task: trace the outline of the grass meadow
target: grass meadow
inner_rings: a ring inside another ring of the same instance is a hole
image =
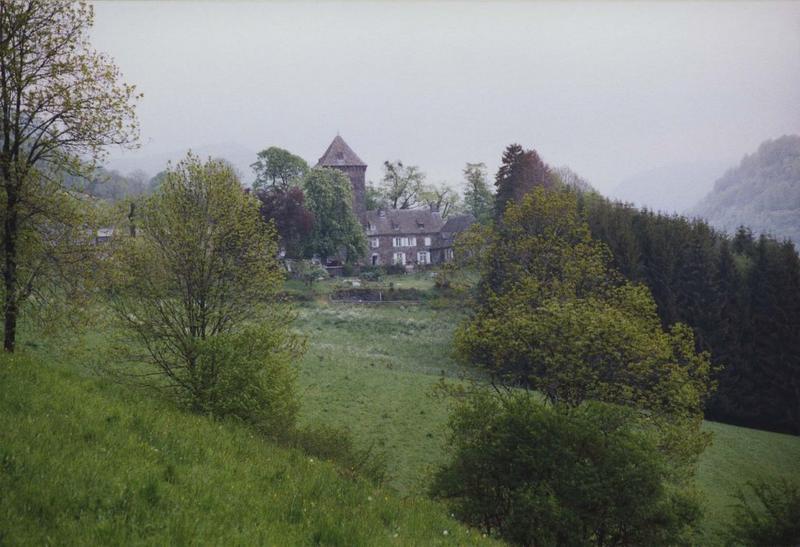
[[[0,357],[0,516],[0,545],[184,545],[195,544],[238,545],[392,545],[483,544],[492,542],[449,518],[443,507],[420,496],[401,496],[389,488],[342,476],[335,466],[270,443],[243,425],[185,413],[150,393],[84,374],[80,366],[18,355]]]
[[[445,507],[424,497],[431,472],[446,459],[444,435],[449,403],[435,389],[443,378],[453,382],[481,378],[475,371],[456,362],[450,354],[453,331],[465,314],[460,302],[429,298],[418,304],[335,304],[327,296],[346,281],[316,283],[311,290],[289,284],[288,290],[308,293],[298,306],[295,328],[307,337],[308,350],[298,364],[301,422],[349,428],[357,444],[386,459],[388,481],[382,486],[345,476],[332,464],[274,445],[243,425],[185,413],[151,391],[139,389],[101,373],[114,337],[99,330],[83,339],[31,340],[15,355],[0,358],[0,544],[186,544],[191,543],[287,545],[478,544],[490,541],[448,517]],[[706,499],[705,544],[714,544],[731,515],[732,493],[751,479],[800,476],[800,438],[708,422],[704,426],[715,435],[713,444],[702,457],[697,482]],[[399,288],[432,289],[431,276],[419,275],[386,279]]]
[[[452,333],[464,314],[456,303],[451,307],[333,304],[321,299],[300,308],[298,328],[308,335],[308,351],[301,363],[300,378],[303,396],[303,420],[320,421],[350,428],[358,441],[383,453],[387,460],[390,485],[401,493],[417,495],[424,492],[432,470],[446,459],[444,429],[448,413],[447,401],[436,395],[436,386],[442,379],[476,378],[475,372],[455,362],[450,353]],[[703,426],[714,434],[712,446],[702,455],[696,482],[706,498],[706,543],[714,543],[716,534],[731,518],[734,491],[753,479],[782,477],[800,479],[800,437],[709,422]]]

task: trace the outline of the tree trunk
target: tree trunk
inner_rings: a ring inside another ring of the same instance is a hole
[[[5,264],[3,274],[5,291],[4,314],[4,351],[13,352],[15,348],[16,328],[19,305],[16,292],[17,278],[17,249],[18,215],[18,201],[16,189],[11,184],[7,184],[7,207],[4,225],[3,240]]]

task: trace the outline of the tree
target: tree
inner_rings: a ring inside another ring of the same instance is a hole
[[[662,545],[688,543],[700,515],[700,503],[692,491],[669,488],[669,466],[653,439],[634,425],[630,409],[591,402],[576,408],[547,406],[528,394],[517,392],[501,394],[480,390],[462,399],[449,420],[448,431],[453,458],[436,472],[431,489],[432,495],[446,499],[459,519],[517,545]]]
[[[512,144],[507,147],[502,156],[502,162],[496,176],[495,218],[501,218],[509,202],[518,201],[529,191],[536,186],[550,187],[554,185],[554,180],[548,167],[534,150],[525,151],[519,144]]]
[[[388,204],[386,201],[380,188],[376,187],[372,181],[370,181],[366,184],[365,193],[365,209],[368,211],[375,211],[379,209],[384,209],[388,208]]]
[[[390,209],[411,209],[418,206],[424,187],[425,176],[417,166],[406,166],[400,161],[392,162],[384,161],[384,175],[381,188],[381,192]]]
[[[276,187],[257,189],[256,194],[261,203],[260,212],[262,217],[266,222],[274,221],[280,238],[281,246],[288,258],[303,258],[306,249],[307,239],[311,234],[314,224],[314,216],[305,206],[305,196],[302,189],[298,187],[292,187],[285,190]]]
[[[734,508],[734,516],[726,533],[729,545],[760,546],[764,545],[781,546],[792,546],[800,544],[800,522],[797,517],[800,513],[800,487],[785,480],[773,482],[761,480],[747,484],[748,489],[752,491],[753,496],[747,496],[745,490],[737,490],[736,497],[738,503]]]
[[[352,186],[349,179],[343,172],[333,169],[315,168],[310,170],[302,180],[302,185],[305,192],[307,208],[314,216],[315,222],[308,241],[306,256],[318,256],[324,263],[329,257],[340,256],[348,261],[355,261],[366,252],[366,238],[353,210]]]
[[[596,191],[591,184],[567,166],[562,166],[552,170],[553,177],[565,186],[569,187],[579,192],[596,192]]]
[[[257,161],[251,165],[256,175],[253,185],[254,190],[265,188],[276,187],[284,191],[306,174],[309,168],[307,162],[301,158],[284,149],[273,146],[261,151],[257,155]]]
[[[460,209],[459,197],[456,191],[445,183],[438,185],[429,185],[425,187],[420,194],[421,199],[434,211],[439,212],[442,218],[447,218]]]
[[[800,431],[800,379],[800,346],[800,259],[794,246],[768,237],[755,237],[750,229],[742,226],[732,238],[712,229],[705,222],[639,210],[628,204],[613,203],[597,194],[580,194],[577,201],[590,226],[592,235],[607,245],[612,252],[614,266],[631,281],[646,284],[652,292],[662,324],[668,326],[681,322],[691,326],[698,349],[710,351],[718,386],[706,409],[706,417],[719,421],[795,433]]]
[[[486,224],[492,220],[494,208],[494,196],[489,188],[488,183],[486,167],[484,163],[467,163],[463,171],[465,179],[464,206],[467,213],[472,214],[479,223]]]
[[[578,407],[589,399],[635,408],[643,427],[657,431],[661,447],[668,451],[678,473],[689,476],[708,439],[700,430],[704,404],[711,386],[708,354],[696,352],[692,331],[680,323],[664,331],[648,288],[625,282],[611,266],[608,248],[591,238],[587,225],[579,218],[575,192],[536,187],[518,203],[511,203],[490,237],[489,248],[483,251],[477,310],[456,332],[456,348],[461,358],[484,366],[502,380],[535,388],[552,404]]]
[[[217,160],[202,161],[191,155],[167,171],[158,193],[144,201],[139,210],[140,236],[122,239],[115,257],[116,269],[110,285],[111,306],[125,330],[133,335],[135,343],[127,345],[132,352],[142,351],[174,393],[193,410],[223,415],[233,415],[269,429],[289,427],[294,417],[293,376],[288,362],[299,350],[298,342],[288,329],[289,317],[273,300],[283,278],[277,259],[277,237],[273,228],[261,220],[258,200],[244,192],[231,167]]]
[[[65,167],[79,168],[78,158],[96,160],[104,154],[104,146],[112,144],[129,145],[135,141],[138,131],[134,117],[133,103],[138,96],[133,86],[121,82],[119,70],[106,56],[93,50],[88,41],[88,32],[93,22],[93,10],[87,3],[62,0],[21,0],[0,2],[0,110],[2,114],[2,143],[0,147],[0,183],[3,193],[4,350],[14,351],[19,308],[25,297],[19,279],[21,231],[37,227],[47,219],[47,213],[36,200],[42,195],[35,190],[46,179],[60,187],[58,180]]]

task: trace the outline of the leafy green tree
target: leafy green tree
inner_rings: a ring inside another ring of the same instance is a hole
[[[467,163],[463,171],[465,180],[464,201],[464,208],[467,213],[472,214],[479,223],[484,224],[490,223],[493,217],[494,205],[494,196],[489,188],[486,167],[484,163]]]
[[[32,234],[38,231],[43,240],[49,237],[44,231],[59,221],[56,214],[38,199],[47,199],[39,190],[45,183],[57,191],[64,187],[62,176],[64,169],[81,170],[79,159],[98,160],[103,156],[105,146],[113,144],[128,145],[135,141],[138,131],[135,121],[133,103],[138,96],[133,86],[121,82],[119,71],[107,56],[97,53],[88,42],[88,33],[93,21],[93,11],[88,3],[63,0],[30,0],[0,2],[0,132],[0,184],[3,204],[2,259],[4,298],[4,350],[14,351],[19,311],[27,292],[19,271],[24,267],[23,233]]]
[[[372,181],[368,181],[365,190],[365,207],[367,211],[374,211],[382,208],[387,210],[388,206],[380,189],[381,188],[376,187]]]
[[[669,451],[678,476],[691,476],[697,459],[709,440],[700,430],[705,402],[710,387],[708,354],[696,353],[692,330],[679,324],[664,332],[651,295],[646,287],[629,284],[611,267],[609,249],[592,239],[586,224],[579,218],[575,192],[536,187],[517,203],[511,203],[483,252],[477,310],[456,332],[456,349],[462,358],[480,364],[504,380],[538,389],[550,403],[576,407],[591,399],[635,408],[642,426],[658,432],[662,449]]]
[[[339,256],[350,262],[359,259],[366,251],[367,245],[365,236],[352,207],[352,188],[349,178],[339,170],[324,168],[315,168],[310,170],[302,180],[302,185],[305,193],[306,207],[314,216],[315,221],[308,240],[306,256],[318,256],[324,263],[328,258]]]
[[[763,480],[748,484],[748,488],[752,493],[751,497],[746,490],[739,490],[736,495],[738,501],[726,535],[730,545],[763,546],[795,546],[800,544],[800,491],[799,487],[785,480],[778,482],[768,482]]]
[[[142,351],[176,395],[194,410],[238,417],[269,429],[287,427],[294,418],[293,375],[288,363],[300,348],[298,340],[288,330],[290,315],[273,300],[283,278],[277,259],[277,237],[273,228],[261,220],[258,199],[244,192],[232,168],[219,160],[202,161],[191,155],[168,170],[157,193],[142,203],[138,213],[139,237],[121,239],[115,257],[116,270],[111,280],[111,306],[127,332],[132,334],[136,343],[129,346],[133,352]]]
[[[654,439],[635,425],[629,408],[590,402],[579,407],[546,406],[529,394],[517,392],[498,394],[483,390],[472,394],[459,403],[449,422],[449,436],[453,459],[437,471],[430,493],[448,501],[459,519],[515,544],[524,545],[663,545],[688,543],[701,513],[698,499],[691,490],[675,490],[669,486],[669,465]]]
[[[289,187],[296,183],[307,173],[309,168],[307,162],[301,158],[284,149],[273,146],[261,151],[257,155],[257,160],[251,166],[257,176],[252,186],[254,190],[269,188],[277,188],[283,191],[287,191]]]
[[[400,161],[392,162],[384,161],[384,175],[380,189],[382,195],[385,201],[391,209],[411,209],[417,207],[425,188],[425,176],[417,166],[406,166]]]
[[[503,154],[501,164],[496,175],[495,218],[501,218],[508,204],[513,201],[520,201],[525,194],[536,186],[549,187],[555,185],[555,180],[548,167],[541,159],[535,150],[525,150],[518,144],[512,144],[507,147]]]

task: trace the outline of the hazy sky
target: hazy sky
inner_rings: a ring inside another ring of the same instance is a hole
[[[277,144],[315,163],[338,131],[369,166],[368,179],[379,180],[384,159],[398,159],[420,166],[432,181],[460,182],[464,162],[484,161],[494,173],[504,146],[514,141],[535,149],[552,165],[566,164],[604,191],[630,175],[666,164],[705,161],[736,161],[766,139],[800,131],[800,3],[738,2],[678,3],[369,2],[181,2],[96,2],[95,47],[112,55],[126,78],[145,94],[139,106],[143,147],[133,157],[148,157],[222,143],[221,149],[255,151]]]

